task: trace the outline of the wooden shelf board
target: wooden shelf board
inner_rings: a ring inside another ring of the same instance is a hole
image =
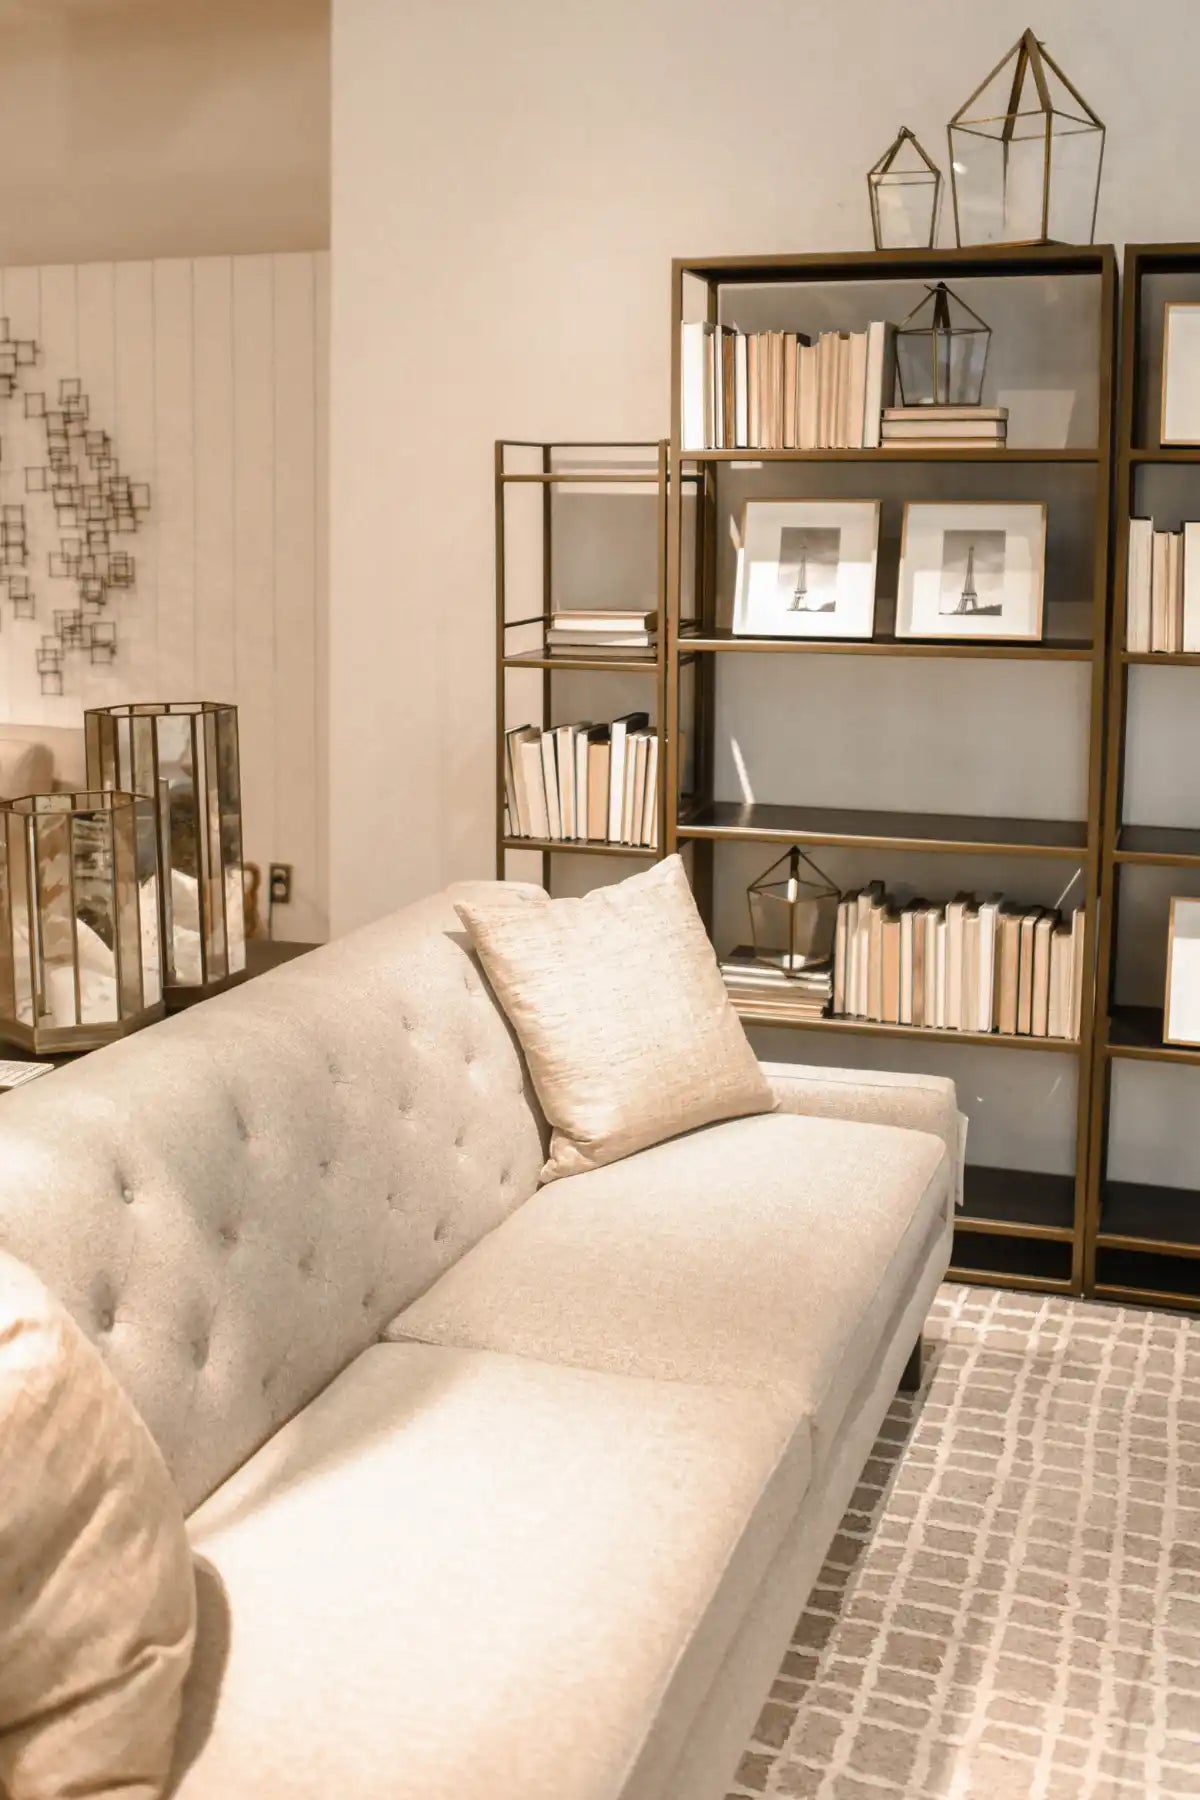
[[[1115,861],[1123,863],[1183,867],[1200,865],[1200,830],[1189,828],[1126,825],[1119,828]]]
[[[1122,661],[1128,665],[1167,667],[1193,667],[1200,666],[1200,653],[1188,652],[1173,653],[1169,654],[1160,652],[1136,652],[1125,650],[1120,653]]]
[[[1136,1060],[1152,1060],[1182,1064],[1200,1064],[1200,1046],[1193,1047],[1163,1043],[1164,1009],[1145,1006],[1115,1005],[1111,1010],[1106,1047],[1108,1056]]]
[[[810,450],[757,448],[686,450],[681,454],[699,463],[814,463],[823,464],[878,462],[905,463],[980,463],[998,465],[1012,465],[1040,463],[1063,464],[1096,464],[1100,453],[1094,448],[1030,448],[944,447],[933,445],[906,445],[893,447]]]
[[[644,860],[657,860],[660,854],[657,850],[602,841],[564,840],[547,840],[518,837],[504,837],[503,844],[504,850],[527,851],[537,853],[569,853],[622,857]]]
[[[718,629],[703,633],[682,633],[679,640],[681,649],[698,654],[739,653],[854,655],[884,655],[932,658],[1006,659],[1090,662],[1094,653],[1092,644],[1075,640],[1045,640],[1035,643],[915,640],[881,633],[869,639],[809,639],[740,636],[727,629]]]
[[[970,277],[1073,275],[1098,276],[1107,268],[1115,272],[1115,256],[1111,247],[1031,243],[957,248],[817,253],[796,253],[675,259],[675,270],[727,284],[763,284],[797,282],[830,283],[851,280],[939,279],[951,274],[959,279]]]
[[[1073,1290],[1071,1279],[1016,1274],[979,1268],[958,1266],[952,1262],[946,1273],[945,1279],[971,1285],[990,1286],[1022,1291],[1052,1294],[1069,1295]]]
[[[1132,465],[1176,464],[1191,464],[1200,463],[1200,446],[1162,446],[1130,449],[1129,459]]]
[[[1096,1281],[1091,1291],[1095,1298],[1117,1303],[1171,1310],[1200,1311],[1200,1296],[1177,1293],[1166,1289],[1150,1287],[1140,1288],[1108,1282]]]
[[[936,1042],[949,1045],[1031,1049],[1073,1055],[1079,1052],[1078,1040],[1040,1038],[918,1027],[838,1016],[818,1018],[788,1017],[757,1009],[751,1004],[731,996],[736,1011],[744,1024],[785,1029],[805,1029],[854,1035]]]
[[[857,846],[956,853],[1083,857],[1087,851],[1087,829],[1085,823],[790,806],[774,804],[713,801],[680,820],[677,829],[679,838]]]
[[[659,673],[659,665],[655,657],[618,659],[581,656],[549,655],[536,650],[505,656],[502,660],[504,667],[550,670],[567,670],[621,673]]]
[[[1073,1242],[1076,1180],[1074,1175],[968,1165],[965,1172],[964,1204],[955,1217],[956,1228],[985,1234],[1008,1235],[1038,1240],[1068,1243]]]

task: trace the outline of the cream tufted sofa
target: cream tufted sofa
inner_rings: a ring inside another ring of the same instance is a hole
[[[442,895],[0,1100],[0,1242],[50,1281],[94,1339],[152,1428],[190,1510],[202,1616],[172,1791],[190,1800],[705,1800],[723,1792],[946,1268],[960,1156],[953,1088],[945,1081],[774,1069],[780,1111],[712,1128],[538,1191],[545,1132],[516,1048]]]

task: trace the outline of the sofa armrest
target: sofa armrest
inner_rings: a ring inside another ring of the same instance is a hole
[[[915,1074],[839,1069],[781,1063],[763,1063],[763,1067],[782,1112],[895,1126],[934,1134],[944,1143],[952,1172],[951,1193],[954,1207],[961,1206],[968,1118],[958,1110],[954,1083],[947,1078]]]

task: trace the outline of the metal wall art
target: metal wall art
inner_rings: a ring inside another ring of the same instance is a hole
[[[13,338],[8,319],[0,317],[0,402],[23,392],[25,418],[40,422],[45,441],[45,460],[24,467],[26,496],[42,496],[52,506],[59,547],[48,554],[46,573],[50,580],[73,583],[73,604],[52,608],[52,629],[41,635],[35,655],[42,695],[56,696],[64,693],[64,673],[69,656],[85,657],[93,665],[110,666],[118,655],[118,627],[111,615],[111,600],[135,588],[136,558],[119,540],[137,533],[151,506],[150,484],[132,480],[121,470],[110,434],[92,422],[90,401],[79,376],[61,378],[55,395],[21,388],[22,373],[37,366],[42,352],[37,340]],[[0,591],[6,592],[14,620],[31,621],[39,617],[26,502],[0,505]]]

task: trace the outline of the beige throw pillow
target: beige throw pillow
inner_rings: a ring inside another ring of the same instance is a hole
[[[153,1439],[98,1353],[30,1270],[0,1251],[0,1791],[15,1800],[103,1796],[108,1800],[156,1800],[165,1792],[184,1679],[191,1658],[195,1620],[195,1579],[179,1500]]]
[[[543,1180],[585,1172],[689,1130],[734,1116],[769,1111],[777,1104],[732,1007],[678,855],[642,873],[576,900],[496,888],[487,898],[457,903],[490,982],[519,1038],[540,1103],[553,1130]]]

